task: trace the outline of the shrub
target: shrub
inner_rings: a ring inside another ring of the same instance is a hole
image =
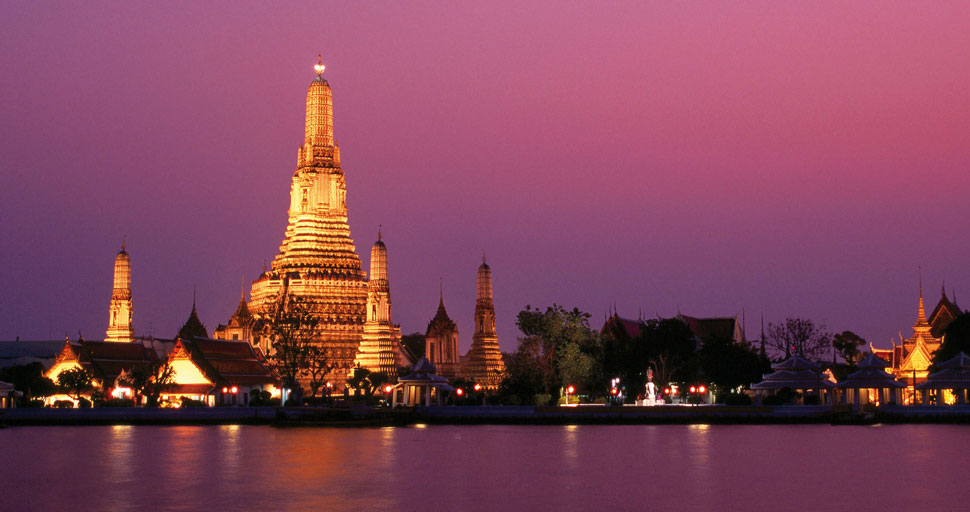
[[[726,405],[749,405],[752,403],[751,399],[747,394],[741,393],[728,393],[721,396],[721,402]]]
[[[204,401],[198,400],[194,400],[183,396],[180,400],[180,406],[185,408],[202,407],[207,407],[207,405]]]
[[[97,405],[100,407],[133,407],[134,403],[132,399],[120,398],[114,398],[110,399],[104,400]]]
[[[579,404],[580,400],[578,396],[574,395],[568,395],[568,404]],[[566,403],[567,396],[561,396],[558,401],[558,405],[562,405]],[[549,396],[548,394],[544,396]]]
[[[819,396],[815,394],[805,395],[803,401],[803,405],[817,405],[821,404]]]
[[[598,397],[600,398],[596,398],[592,403],[597,404],[606,404],[608,403],[608,399],[605,397]]]
[[[93,403],[89,400],[83,397],[81,397],[78,402],[79,407],[82,408],[91,408]]]
[[[536,406],[546,406],[550,404],[552,397],[550,394],[536,394],[533,398],[533,404]]]
[[[56,400],[54,403],[54,407],[63,409],[66,408],[74,408],[74,402],[70,400]]]
[[[30,408],[43,408],[44,406],[44,401],[39,399],[35,399],[30,401],[25,404],[25,407]]]

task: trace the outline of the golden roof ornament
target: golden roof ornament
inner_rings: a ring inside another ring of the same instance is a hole
[[[316,64],[314,66],[314,70],[318,76],[319,79],[325,70],[325,66],[322,62],[322,54],[318,54],[318,60]]]

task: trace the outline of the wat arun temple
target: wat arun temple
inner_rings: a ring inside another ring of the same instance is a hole
[[[244,296],[228,324],[217,327],[214,338],[249,340],[266,354],[272,353],[265,317],[282,301],[299,298],[309,304],[319,320],[319,344],[326,348],[336,366],[327,379],[341,384],[356,366],[394,376],[399,368],[416,362],[417,356],[403,346],[399,326],[392,323],[390,287],[387,269],[388,253],[380,232],[371,252],[369,277],[364,271],[351,235],[348,219],[346,179],[340,161],[340,149],[334,138],[333,98],[331,87],[323,75],[325,67],[319,59],[314,68],[317,75],[307,90],[304,141],[298,152],[296,168],[291,180],[287,227],[279,251],[268,268],[252,283],[249,303]],[[483,260],[477,278],[476,327],[471,350],[464,356],[458,357],[457,347],[450,351],[424,350],[430,362],[441,367],[453,378],[461,377],[496,388],[505,370],[494,328],[494,311],[490,268]]]

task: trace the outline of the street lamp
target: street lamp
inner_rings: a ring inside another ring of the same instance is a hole
[[[569,407],[570,403],[569,396],[574,393],[575,393],[575,387],[572,385],[568,385],[565,390],[566,392],[566,397],[565,405]]]

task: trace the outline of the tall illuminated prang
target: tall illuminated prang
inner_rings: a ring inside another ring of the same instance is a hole
[[[109,309],[109,323],[106,333],[105,341],[114,342],[133,342],[134,334],[132,324],[132,303],[130,258],[123,241],[121,249],[117,254],[114,265],[113,288]]]
[[[494,389],[498,387],[505,373],[505,366],[499,346],[495,328],[495,314],[492,287],[492,277],[491,270],[483,257],[477,276],[477,295],[475,313],[475,328],[472,345],[466,356],[466,362],[463,372],[466,378],[471,379],[489,389]]]
[[[355,358],[362,336],[366,318],[367,282],[351,236],[347,214],[345,174],[340,165],[340,152],[333,135],[332,93],[329,83],[321,77],[325,68],[319,58],[315,68],[317,76],[310,84],[306,98],[304,145],[299,149],[296,169],[292,177],[288,213],[288,223],[282,243],[270,269],[261,274],[252,284],[250,309],[254,315],[265,314],[272,303],[282,296],[303,297],[312,303],[319,317],[321,329],[320,343],[328,348],[338,366],[329,377],[336,385],[342,386]]]
[[[391,322],[391,300],[387,266],[387,248],[382,239],[382,234],[379,230],[377,241],[372,246],[370,262],[370,273],[368,285],[366,321],[364,325],[362,340],[359,347],[356,361],[359,366],[374,372],[381,372],[388,376],[395,376],[400,358],[400,328]]]

